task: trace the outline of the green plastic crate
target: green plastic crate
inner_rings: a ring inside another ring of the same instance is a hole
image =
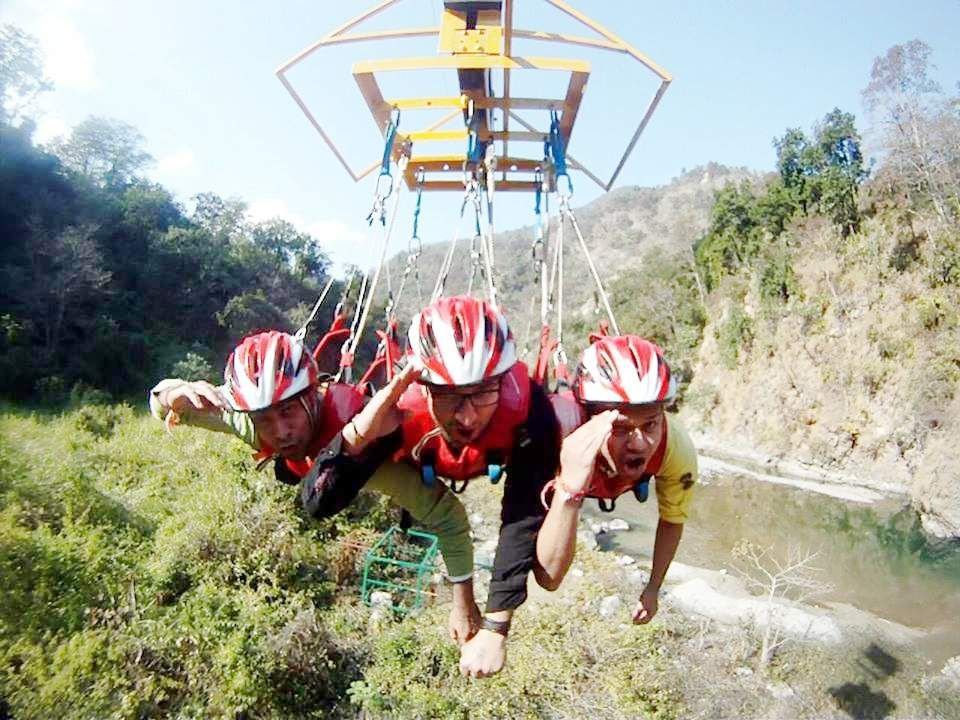
[[[361,592],[363,603],[370,605],[372,592],[379,590],[389,592],[393,598],[392,608],[397,612],[408,613],[422,607],[426,600],[438,553],[438,537],[433,534],[415,530],[404,531],[393,525],[365,554]]]

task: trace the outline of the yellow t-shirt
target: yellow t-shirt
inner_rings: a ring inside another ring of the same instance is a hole
[[[660,518],[672,523],[682,524],[687,520],[689,507],[693,492],[693,488],[698,478],[698,470],[696,450],[685,428],[675,416],[667,414],[666,418],[667,424],[667,444],[660,468],[654,475],[656,492]]]

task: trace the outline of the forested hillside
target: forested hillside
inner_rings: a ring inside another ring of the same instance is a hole
[[[151,158],[137,129],[115,119],[90,117],[68,135],[39,148],[31,137],[36,124],[28,117],[30,97],[46,88],[37,52],[30,38],[10,26],[2,28],[0,148],[0,394],[18,400],[61,402],[76,388],[75,397],[92,387],[119,397],[138,395],[164,374],[213,378],[235,340],[253,328],[280,327],[292,331],[305,319],[327,277],[330,262],[318,242],[282,219],[251,223],[242,200],[204,193],[191,199],[189,211],[168,190],[144,177]],[[340,293],[337,284],[322,317],[325,322]]]

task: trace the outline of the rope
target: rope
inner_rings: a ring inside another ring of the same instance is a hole
[[[395,224],[400,197],[399,184],[393,191],[393,202],[390,214],[390,221],[387,227],[381,251],[380,260],[366,296],[366,300],[363,304],[363,311],[361,315],[358,329],[352,338],[352,342],[349,351],[351,358],[358,347],[373,301],[380,275],[384,267],[389,244]],[[399,175],[403,175],[409,158],[405,155],[400,158],[398,165]]]
[[[555,256],[555,264],[554,271],[556,274],[556,283],[557,295],[555,304],[557,313],[557,337],[558,347],[557,346],[558,357],[563,351],[563,308],[564,304],[563,300],[564,280],[564,226],[563,217],[561,214],[557,235],[557,250]]]
[[[468,282],[467,294],[472,296],[473,292],[473,285],[477,274],[483,275],[483,270],[481,264],[481,258],[483,254],[485,241],[481,227],[481,213],[478,200],[478,195],[474,192],[473,197],[475,228],[474,234],[471,239],[469,253],[471,260],[471,270]],[[478,240],[480,244],[481,250],[477,250]]]
[[[413,270],[417,284],[418,302],[422,307],[422,290],[419,271],[419,258],[422,251],[422,242],[419,236],[419,220],[425,174],[424,170],[421,166],[417,172],[417,193],[413,219],[413,229],[408,245],[404,268],[395,300],[391,298],[387,310],[387,318],[388,322],[393,319],[394,311],[400,304],[408,277]]]
[[[452,263],[452,261],[466,209],[470,196],[470,189],[468,185],[465,189],[458,220],[447,253],[442,261],[431,297],[431,303],[443,296],[446,282]]]
[[[534,284],[540,287],[540,315],[541,327],[546,324],[549,300],[549,294],[546,257],[549,238],[549,195],[543,196],[543,172],[539,166],[535,173],[534,186],[535,194],[534,213],[535,217],[534,230],[534,239],[531,245],[531,253],[533,264]],[[531,343],[531,332],[533,317],[533,311],[536,295],[531,293],[527,316],[527,324],[523,337],[526,344],[524,355],[528,354]],[[548,219],[545,225],[541,208],[545,199]]]
[[[311,312],[308,317],[296,332],[295,337],[298,341],[302,342],[305,337],[308,330],[308,326],[313,322],[320,308],[331,288],[334,282],[334,278],[330,277],[326,285],[322,291]]]
[[[486,186],[487,226],[487,233],[483,256],[485,265],[489,301],[495,308],[497,304],[497,294],[494,275],[494,204],[496,158],[494,145],[490,144],[487,148],[484,162],[485,170],[484,178]],[[476,201],[479,210],[479,194]]]
[[[334,310],[334,318],[340,315],[349,296],[349,293],[356,276],[356,272],[351,272],[345,285],[339,301]]]
[[[578,238],[581,247],[587,260],[589,268],[597,287],[600,298],[605,309],[612,329],[615,335],[619,335],[620,331],[613,312],[606,292],[597,270],[586,242],[580,229],[579,224],[572,210],[569,205],[569,197],[561,194],[561,213],[565,215],[569,218]]]

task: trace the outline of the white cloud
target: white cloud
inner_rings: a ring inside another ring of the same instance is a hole
[[[83,36],[66,16],[48,14],[40,18],[36,32],[44,57],[45,72],[56,88],[64,88],[84,91],[96,87],[96,80],[93,56]]]
[[[292,211],[284,200],[277,198],[262,198],[252,201],[248,204],[247,215],[252,222],[260,222],[279,217],[284,219],[290,222],[297,227],[302,229],[303,221],[301,217]]]
[[[58,114],[50,112],[41,115],[37,121],[36,129],[33,136],[35,141],[39,144],[46,144],[58,137],[67,135],[70,129],[68,123]]]
[[[43,56],[45,76],[54,82],[55,89],[89,90],[97,85],[93,54],[74,20],[83,10],[83,3],[79,0],[47,0],[42,3],[32,0],[4,0],[5,21],[14,24],[37,39]]]
[[[157,160],[156,167],[157,174],[165,176],[176,175],[193,168],[195,161],[195,157],[190,149],[181,149],[172,153],[162,156]]]

